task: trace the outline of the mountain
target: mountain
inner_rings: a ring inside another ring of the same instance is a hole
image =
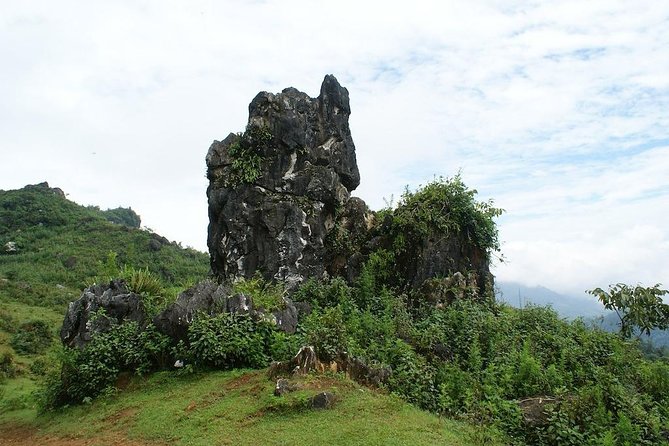
[[[515,282],[497,282],[496,286],[498,290],[497,299],[510,305],[517,308],[522,308],[530,304],[542,306],[550,306],[563,317],[570,319],[574,319],[578,317],[589,318],[597,317],[605,314],[605,310],[600,303],[585,296],[581,297],[569,295],[560,294],[542,286],[531,287]]]

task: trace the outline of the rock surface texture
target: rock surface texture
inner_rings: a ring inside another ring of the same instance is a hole
[[[332,75],[324,78],[319,97],[313,98],[293,88],[288,88],[277,94],[261,92],[251,101],[246,134],[231,134],[222,141],[215,141],[207,153],[209,218],[208,243],[213,273],[221,280],[233,280],[240,277],[250,278],[258,269],[265,279],[280,280],[293,287],[307,277],[325,278],[330,267],[327,237],[335,226],[338,211],[343,210],[360,181],[353,142],[348,123],[350,112],[348,92]],[[260,131],[266,136],[262,143],[250,136]]]
[[[182,340],[186,341],[189,327],[193,321],[198,315],[202,314],[211,316],[225,312],[234,313],[247,313],[255,318],[271,321],[280,329],[287,333],[295,333],[300,315],[300,310],[289,298],[285,298],[282,307],[269,312],[261,308],[256,308],[251,297],[241,293],[234,293],[232,289],[227,283],[221,284],[211,280],[206,280],[196,284],[179,294],[175,302],[153,318],[153,323],[160,332],[168,336],[175,342]],[[303,310],[303,314],[309,311]]]
[[[91,340],[91,336],[96,332],[103,332],[108,330],[112,324],[134,321],[142,327],[146,324],[146,313],[140,296],[129,291],[125,283],[121,280],[114,280],[107,284],[96,284],[85,289],[79,299],[70,303],[68,307],[60,333],[60,338],[65,346],[82,348]],[[99,317],[92,317],[97,313]]]

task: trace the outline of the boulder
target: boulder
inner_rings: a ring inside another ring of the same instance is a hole
[[[249,314],[255,318],[269,320],[276,324],[278,328],[287,333],[295,333],[300,313],[297,308],[290,299],[285,297],[282,307],[271,312],[256,307],[251,296],[241,293],[233,293],[231,285],[225,284],[220,284],[213,280],[207,279],[180,293],[176,301],[154,317],[153,323],[160,332],[168,336],[175,342],[187,339],[188,328],[196,316],[201,313],[210,316],[226,312]]]
[[[71,347],[83,348],[90,340],[94,333],[107,331],[114,324],[120,324],[132,321],[138,323],[141,328],[146,325],[147,316],[140,296],[128,290],[124,280],[114,280],[107,284],[95,284],[85,289],[79,299],[70,303],[67,310],[60,333],[60,338],[64,345]]]
[[[287,393],[295,391],[300,389],[300,386],[298,384],[290,382],[288,379],[282,378],[277,380],[274,391],[274,396],[282,396]]]
[[[231,293],[231,288],[226,285],[221,285],[211,280],[206,280],[196,284],[178,295],[176,301],[154,317],[153,322],[158,330],[175,341],[186,340],[188,328],[195,316],[199,313],[212,315],[227,311],[229,307],[228,297]]]
[[[313,409],[329,409],[334,405],[335,401],[335,395],[329,392],[321,392],[313,396],[310,400],[310,407]]]

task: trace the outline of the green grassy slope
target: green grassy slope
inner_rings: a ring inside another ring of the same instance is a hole
[[[37,417],[32,410],[12,412],[4,425],[0,422],[0,435],[11,435],[12,427],[21,426],[34,433],[30,441],[37,441],[41,438],[63,438],[74,443],[81,440],[94,439],[102,444],[110,444],[112,439],[127,444],[213,445],[287,445],[310,444],[365,445],[423,445],[446,444],[451,445],[504,444],[494,432],[463,423],[444,419],[420,410],[391,395],[362,387],[340,376],[308,376],[300,380],[301,390],[278,397],[273,395],[274,383],[268,379],[263,371],[237,370],[182,376],[169,372],[157,373],[145,379],[135,377],[122,393],[94,401],[91,405],[67,408],[59,412]],[[331,409],[313,409],[309,407],[309,398],[322,391],[329,391],[337,397]],[[15,444],[27,444],[19,438],[14,438]]]
[[[48,365],[54,362],[52,357],[58,345],[57,335],[68,303],[80,296],[82,289],[96,280],[107,280],[110,252],[120,266],[127,265],[136,268],[147,268],[161,279],[167,293],[175,294],[191,283],[207,276],[209,268],[208,255],[173,243],[160,236],[137,228],[114,223],[110,221],[126,221],[135,226],[139,225],[138,217],[132,211],[120,208],[112,211],[102,211],[94,207],[84,207],[66,199],[63,193],[46,185],[38,185],[16,190],[0,191],[0,414],[8,410],[31,405],[29,394],[35,387],[35,381]],[[25,328],[23,324],[37,320],[46,322],[51,331],[51,341],[48,347],[38,352],[26,352],[17,347],[16,336]],[[17,252],[7,253],[5,247],[10,241],[17,247]]]
[[[0,191],[0,252],[7,242],[14,242],[18,249],[18,253],[0,255],[0,298],[42,307],[49,307],[59,311],[100,273],[110,252],[116,253],[118,262],[137,268],[145,268],[160,276],[167,285],[178,286],[197,278],[204,277],[208,272],[208,256],[193,249],[182,247],[150,232],[113,223],[107,220],[108,214],[96,208],[84,207],[70,201],[47,187],[30,186],[20,190]]]

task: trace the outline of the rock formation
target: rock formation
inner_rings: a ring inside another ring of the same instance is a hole
[[[168,336],[174,341],[187,340],[188,328],[195,317],[199,314],[213,315],[225,312],[236,313],[248,313],[257,318],[271,321],[280,329],[289,334],[296,332],[300,310],[289,298],[285,297],[281,308],[266,311],[261,308],[256,308],[251,297],[241,293],[234,293],[231,287],[227,284],[219,284],[211,280],[205,280],[180,293],[175,302],[154,317],[153,323],[160,332]]]
[[[143,327],[146,322],[146,313],[140,296],[130,291],[122,280],[114,280],[107,284],[95,284],[85,289],[79,299],[69,304],[60,333],[61,340],[65,346],[81,348],[89,342],[94,333],[107,331],[113,323],[119,324],[132,321]]]
[[[266,280],[282,281],[292,290],[306,278],[344,277],[349,283],[355,280],[368,256],[379,249],[392,250],[397,237],[408,239],[407,249],[394,258],[392,285],[403,291],[419,290],[427,280],[437,277],[446,278],[458,272],[467,275],[467,286],[477,288],[475,295],[491,293],[492,278],[488,268],[488,254],[464,236],[443,233],[434,227],[416,237],[405,234],[390,221],[380,221],[361,199],[349,197],[360,181],[353,142],[348,123],[350,112],[348,92],[330,74],[324,79],[319,96],[315,99],[293,88],[288,88],[277,94],[261,92],[251,101],[247,128],[244,133],[228,135],[223,141],[214,141],[207,154],[209,221],[208,242],[212,272],[221,281],[249,278],[259,271]]]
[[[360,179],[348,121],[350,110],[348,92],[329,74],[323,82],[319,96],[315,99],[293,88],[288,88],[277,94],[260,92],[250,104],[247,130],[245,134],[231,134],[221,142],[215,141],[210,148],[206,158],[210,183],[207,191],[210,217],[208,240],[212,270],[219,279],[226,280],[252,276],[257,269],[266,279],[279,280],[291,286],[297,285],[306,277],[325,278],[328,268],[328,250],[326,238],[335,226],[338,212],[345,208],[351,192],[358,186]]]

